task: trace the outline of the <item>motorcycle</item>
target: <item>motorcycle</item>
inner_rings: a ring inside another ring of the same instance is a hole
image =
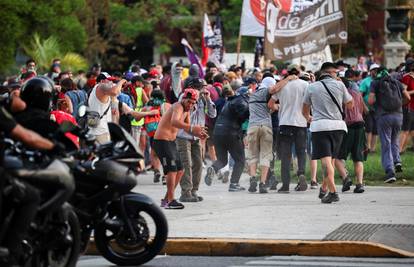
[[[3,163],[3,179],[5,183],[0,193],[1,202],[9,205],[1,205],[0,236],[0,247],[4,241],[5,235],[11,224],[15,215],[15,209],[19,204],[19,198],[27,183],[39,189],[41,202],[35,218],[22,245],[23,250],[20,265],[27,266],[44,267],[48,266],[57,267],[75,267],[80,251],[80,227],[78,219],[72,208],[66,201],[73,192],[73,179],[63,159],[54,159],[42,152],[25,149],[22,145],[10,139],[3,139],[3,144],[6,148]],[[52,191],[49,185],[56,184],[56,179],[60,180],[59,184],[64,186]],[[7,252],[0,257],[0,261],[7,262],[9,256]]]
[[[165,245],[168,233],[168,225],[165,215],[154,201],[145,195],[131,191],[136,185],[137,174],[136,170],[137,162],[143,158],[133,138],[121,127],[113,123],[108,123],[109,130],[112,141],[106,144],[95,146],[93,140],[83,131],[78,129],[73,132],[81,138],[86,147],[80,150],[73,156],[80,161],[73,168],[76,186],[76,190],[70,202],[74,207],[81,226],[81,249],[85,252],[92,233],[97,249],[104,258],[117,265],[141,265],[153,259],[162,249]]]

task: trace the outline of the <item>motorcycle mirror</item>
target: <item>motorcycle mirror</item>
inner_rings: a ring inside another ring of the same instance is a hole
[[[85,116],[87,109],[88,108],[84,105],[81,105],[78,109],[78,116],[82,118],[83,117]]]

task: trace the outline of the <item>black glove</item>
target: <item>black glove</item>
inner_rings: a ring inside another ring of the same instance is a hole
[[[62,156],[66,154],[66,148],[64,144],[60,142],[56,142],[55,141],[53,149],[49,151],[51,155],[58,155]]]

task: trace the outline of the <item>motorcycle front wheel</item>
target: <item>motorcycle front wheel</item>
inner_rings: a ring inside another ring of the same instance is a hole
[[[145,205],[138,208],[133,213],[128,215],[136,236],[135,240],[131,235],[126,223],[119,214],[112,212],[109,219],[113,222],[111,226],[104,221],[96,226],[94,235],[96,246],[99,251],[104,258],[113,263],[119,265],[141,265],[153,259],[163,248],[166,242],[168,233],[168,226],[166,218],[160,208],[154,205]]]

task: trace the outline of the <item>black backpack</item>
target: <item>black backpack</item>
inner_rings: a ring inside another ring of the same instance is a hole
[[[383,77],[379,80],[376,98],[377,98],[378,103],[384,111],[389,112],[398,112],[401,108],[403,103],[402,100],[402,93],[398,84],[399,82],[387,75],[387,76]]]

